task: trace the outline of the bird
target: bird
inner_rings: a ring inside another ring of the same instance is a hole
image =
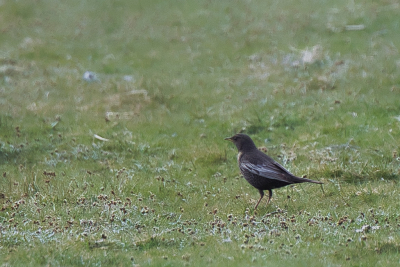
[[[323,184],[322,182],[295,176],[270,157],[258,149],[251,138],[245,134],[240,133],[224,139],[234,143],[238,150],[237,160],[241,172],[245,179],[254,187],[259,190],[260,197],[254,209],[256,210],[264,195],[264,190],[268,190],[269,194],[267,205],[268,205],[272,196],[272,189],[283,187],[291,184],[309,182],[319,184]]]

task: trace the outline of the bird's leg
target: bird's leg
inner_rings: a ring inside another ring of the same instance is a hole
[[[256,205],[254,209],[257,209],[257,207],[262,199],[264,195],[264,191],[263,190],[259,190],[260,196],[260,198]]]
[[[272,196],[272,190],[270,189],[268,189],[269,193],[269,197],[267,203],[268,206],[268,202],[269,203]]]

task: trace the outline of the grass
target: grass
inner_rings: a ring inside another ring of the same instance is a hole
[[[240,266],[398,266],[400,245],[399,224],[399,108],[400,80],[398,36],[400,5],[395,1],[362,2],[334,1],[234,1],[95,1],[44,1],[7,1],[0,4],[0,165],[0,264],[6,266],[183,266],[225,265]],[[222,139],[237,132],[246,132],[261,147],[295,174],[323,181],[323,190],[318,185],[304,184],[275,190],[271,204],[253,211],[259,193],[242,179],[237,168],[235,147]],[[94,71],[99,81],[87,82],[82,79],[84,71]],[[346,30],[347,25],[364,25],[362,30]]]

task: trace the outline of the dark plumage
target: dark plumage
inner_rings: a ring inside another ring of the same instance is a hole
[[[253,186],[258,189],[261,196],[255,207],[255,210],[264,196],[264,190],[268,190],[269,192],[268,204],[272,196],[272,189],[283,187],[291,184],[307,182],[322,184],[322,182],[312,180],[298,177],[295,176],[288,171],[282,166],[267,155],[258,150],[251,138],[247,135],[243,134],[237,134],[233,136],[225,139],[234,143],[238,150],[238,157],[237,157],[240,170],[246,180]]]

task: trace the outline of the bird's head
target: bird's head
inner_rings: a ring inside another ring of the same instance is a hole
[[[255,145],[253,141],[248,135],[244,134],[235,134],[235,135],[231,137],[225,138],[225,140],[228,140],[234,143],[239,151],[249,151],[257,148]]]

